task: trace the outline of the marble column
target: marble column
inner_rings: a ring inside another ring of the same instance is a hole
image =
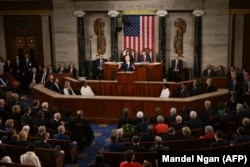
[[[195,23],[194,40],[194,59],[193,76],[195,78],[200,78],[201,76],[201,67],[202,49],[202,15],[204,15],[204,11],[202,10],[195,10],[194,9],[193,14],[195,17]]]
[[[85,49],[85,45],[84,24],[84,20],[83,16],[85,15],[85,12],[81,11],[75,11],[74,14],[77,18],[77,30],[78,46],[78,53],[79,69],[79,79],[81,80],[86,78],[86,70],[87,70],[86,66]]]
[[[163,10],[159,10],[155,13],[159,16],[159,35],[158,33],[159,37],[159,53],[157,59],[156,57],[157,62],[162,62],[163,66],[163,79],[166,79],[167,75],[165,74],[167,74],[166,63],[166,16],[168,13],[167,11]]]
[[[117,22],[117,17],[119,14],[119,12],[115,10],[112,10],[108,11],[108,14],[111,18],[111,61],[113,61],[117,62],[118,60],[118,39]]]

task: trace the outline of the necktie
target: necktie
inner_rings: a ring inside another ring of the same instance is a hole
[[[46,73],[43,73],[43,75],[41,83],[44,84],[45,83],[45,79]]]
[[[144,62],[146,62],[146,56],[144,56]]]
[[[127,65],[127,70],[129,70],[129,62]]]
[[[178,63],[178,59],[176,59],[175,63],[176,61],[175,66],[175,70],[177,70]]]

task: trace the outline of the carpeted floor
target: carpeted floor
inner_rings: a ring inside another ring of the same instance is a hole
[[[115,130],[116,126],[116,125],[98,124],[91,124],[91,126],[94,132],[95,137],[94,141],[90,146],[86,146],[84,151],[83,152],[83,153],[78,156],[78,163],[79,167],[87,167],[89,163],[93,160],[98,152],[104,149],[104,145],[111,140],[109,138],[113,130]],[[71,165],[68,164],[64,166],[66,167],[70,167]]]

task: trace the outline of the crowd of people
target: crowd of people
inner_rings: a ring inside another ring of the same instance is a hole
[[[20,146],[25,146],[27,152],[19,157],[22,164],[41,166],[39,159],[35,153],[36,148],[50,148],[55,150],[55,154],[64,154],[64,150],[62,150],[60,144],[54,147],[46,141],[50,138],[62,140],[68,140],[70,143],[70,147],[77,147],[79,153],[82,153],[86,144],[91,144],[94,139],[94,133],[88,121],[84,118],[82,109],[76,112],[76,116],[72,116],[70,111],[66,109],[64,110],[59,110],[59,107],[55,106],[49,106],[49,103],[45,101],[41,103],[38,99],[33,99],[31,104],[28,103],[27,95],[22,95],[21,97],[16,93],[9,91],[7,93],[6,99],[0,99],[0,128],[2,136],[1,141],[4,145],[5,144]],[[6,157],[6,151],[3,145],[0,149],[1,157],[0,162],[12,162],[11,157]],[[37,137],[36,141],[29,140],[29,137]],[[70,131],[70,134],[66,133],[66,130]],[[52,134],[50,132],[58,132]]]

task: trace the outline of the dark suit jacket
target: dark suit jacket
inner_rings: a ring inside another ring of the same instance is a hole
[[[190,129],[197,128],[202,128],[202,123],[200,119],[191,119],[188,123],[187,125]]]
[[[147,131],[148,125],[150,125],[146,122],[142,122],[142,123],[137,124],[137,132],[140,133],[146,133]]]
[[[36,147],[41,148],[53,148],[52,145],[46,142],[40,141],[42,140],[36,140],[38,141],[34,141],[34,145],[35,143]]]
[[[125,61],[124,63],[123,63],[121,67],[121,70],[126,71],[134,71],[133,66],[134,66],[132,62],[130,60],[129,67],[128,66]]]
[[[147,151],[145,147],[146,146],[136,145],[131,145],[133,146],[129,146],[128,145],[127,150],[134,150],[136,152],[146,152]]]
[[[178,140],[179,139],[178,136],[166,133],[167,134],[162,134],[162,140],[165,141],[174,140]]]
[[[180,58],[179,60],[178,58],[177,69],[179,69],[179,72],[181,72],[183,68],[183,62]],[[176,63],[176,59],[172,59],[174,60],[171,60],[171,70],[172,72],[175,68]]]
[[[60,66],[56,71],[58,73],[67,73],[68,71],[65,67],[61,70]]]
[[[130,60],[133,64],[134,60],[134,58],[131,54],[130,56]],[[124,61],[125,63],[125,59],[126,55],[123,55],[121,59],[123,63]]]
[[[208,69],[205,69],[203,72],[203,77],[211,77],[216,77],[216,72],[212,69],[211,68],[210,75],[210,76],[208,74]]]
[[[153,134],[145,133],[147,134],[142,134],[140,138],[140,142],[153,142],[155,139],[155,135]]]
[[[24,124],[29,125],[32,129],[33,125],[33,118],[30,116],[26,114],[25,114],[21,116],[21,123]]]
[[[204,125],[208,125],[209,123],[209,119],[210,117],[215,115],[215,110],[212,108],[207,108],[209,109],[205,109],[202,113],[201,120],[203,124]]]
[[[112,142],[109,144],[105,145],[105,151],[108,152],[124,152],[125,151],[125,147],[123,143],[117,142]]]
[[[204,93],[208,93],[217,91],[217,89],[215,85],[212,84],[209,86],[206,85],[204,89]]]
[[[235,119],[234,115],[230,114],[225,114],[222,116],[221,117],[217,122],[214,127],[214,131],[221,130],[225,132],[226,132],[226,128],[227,122],[235,120]]]
[[[187,88],[182,91],[180,93],[178,97],[183,98],[185,98],[187,95],[189,91]]]
[[[168,151],[171,149],[167,146],[156,146],[155,145],[151,146],[151,148],[149,150],[149,152],[153,152],[164,151]]]
[[[151,62],[152,61],[150,55],[146,55],[146,61],[144,61],[144,55],[140,55],[139,60],[137,61],[142,62]]]
[[[60,122],[53,119],[52,118],[49,122],[48,127],[49,125],[49,128],[57,130],[58,126],[60,126]]]
[[[202,93],[202,88],[200,87],[194,87],[190,90],[189,95],[189,96],[193,96],[198,95]]]
[[[224,140],[217,140],[219,141],[212,142],[210,145],[211,149],[213,147],[218,147],[225,146],[229,145],[228,141]]]
[[[61,93],[62,93],[62,87],[58,84],[57,83],[58,87],[54,84],[56,83],[52,83],[49,88],[50,89],[56,92]]]

